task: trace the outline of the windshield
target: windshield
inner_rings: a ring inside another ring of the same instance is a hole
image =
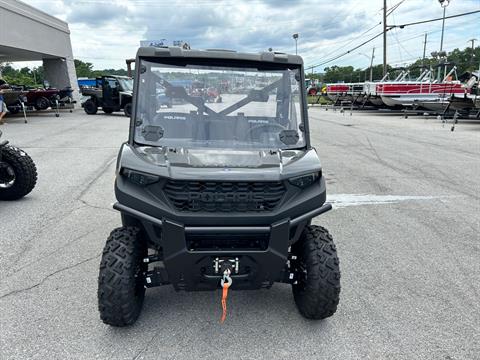
[[[136,143],[146,145],[192,148],[245,149],[286,149],[305,147],[304,128],[302,122],[300,83],[300,68],[296,67],[267,70],[252,68],[187,64],[179,66],[142,60],[140,69],[135,119],[135,128],[134,139]]]
[[[129,78],[117,78],[123,91],[133,91],[133,79]]]

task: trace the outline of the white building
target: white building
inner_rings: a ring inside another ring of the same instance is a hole
[[[74,91],[74,97],[79,96],[78,87],[70,38],[70,31],[67,23],[20,1],[14,0],[0,0],[0,62],[31,61],[42,61],[45,73],[45,79],[49,81],[50,85],[60,89],[70,85]]]

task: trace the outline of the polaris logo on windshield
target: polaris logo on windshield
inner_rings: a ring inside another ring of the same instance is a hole
[[[269,124],[269,121],[268,120],[254,119],[250,119],[249,118],[248,123],[255,124]]]
[[[241,203],[257,203],[263,201],[263,197],[261,195],[250,192],[244,192],[240,193],[232,192],[221,193],[217,192],[203,192],[199,193],[188,193],[188,201],[199,201],[207,203],[223,203],[228,202]]]
[[[164,119],[173,120],[186,120],[186,117],[182,116],[165,115],[164,118]]]

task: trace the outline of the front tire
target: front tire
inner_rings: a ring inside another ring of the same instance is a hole
[[[296,280],[292,287],[295,302],[299,311],[305,318],[312,319],[323,319],[332,316],[336,311],[339,302],[340,286],[340,276],[339,261],[333,239],[328,230],[319,226],[311,225],[306,227],[300,240],[292,246],[292,255],[298,257],[290,262],[294,272]]]
[[[145,291],[143,279],[146,266],[143,262],[143,258],[147,255],[147,249],[145,243],[141,237],[138,228],[132,227],[121,227],[112,231],[105,245],[100,266],[98,292],[98,300],[100,315],[103,322],[109,325],[121,327],[133,324],[139,316],[143,305]]]
[[[132,109],[132,103],[128,103],[126,104],[125,104],[124,108],[124,112],[125,116],[130,117],[131,117]]]
[[[98,106],[91,98],[84,103],[84,110],[87,114],[91,115],[95,115],[97,113],[98,109]]]
[[[22,150],[12,146],[7,145],[0,147],[1,158],[0,163],[0,200],[16,200],[23,197],[32,191],[36,184],[37,180],[37,170],[33,161],[27,153]]]

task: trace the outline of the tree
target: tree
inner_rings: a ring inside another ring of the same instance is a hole
[[[77,77],[94,77],[93,64],[88,62],[84,62],[80,60],[76,59],[74,59],[74,63]]]
[[[44,78],[44,70],[43,66],[33,67],[35,68],[24,67],[16,70],[10,63],[0,63],[0,72],[1,76],[8,84],[30,86],[37,86],[43,84]],[[128,72],[124,69],[115,69],[93,70],[93,64],[88,62],[84,62],[80,60],[76,59],[74,61],[77,77],[83,77],[94,78],[103,75],[121,75],[126,76]]]

